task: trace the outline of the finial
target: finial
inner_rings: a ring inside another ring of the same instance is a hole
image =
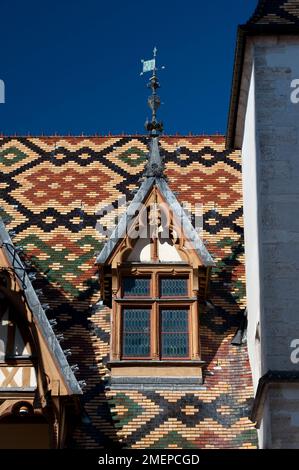
[[[148,99],[148,104],[152,112],[152,117],[151,121],[146,120],[145,126],[146,130],[150,133],[151,136],[157,136],[163,132],[163,123],[157,121],[157,116],[156,118],[157,111],[160,106],[161,102],[159,97],[157,94],[157,89],[161,87],[158,81],[157,74],[158,69],[156,65],[157,48],[154,46],[153,53],[153,59],[147,60],[148,61],[142,60],[143,65],[143,69],[141,75],[147,72],[153,72],[153,74],[149,81],[148,86],[152,90],[152,94]],[[164,69],[164,67],[161,68]]]
[[[164,171],[165,167],[164,160],[160,153],[159,144],[159,136],[152,136],[150,144],[149,154],[147,163],[144,172],[143,176],[148,177],[165,178]]]

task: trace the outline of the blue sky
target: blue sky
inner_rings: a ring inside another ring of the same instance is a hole
[[[160,73],[162,107],[158,115],[164,122],[165,134],[186,133],[202,134],[225,133],[230,92],[237,25],[246,21],[254,10],[257,0],[215,0],[208,2],[201,0],[160,0],[156,2],[141,0],[38,0],[2,0],[1,4],[0,55],[0,79],[4,80],[6,88],[6,103],[0,105],[0,132],[10,135],[15,133],[19,135],[62,134],[98,134],[144,133],[144,122],[150,112],[146,104],[148,93],[146,86],[148,75],[140,77],[141,59],[151,58],[153,46],[158,46],[158,62],[167,68]]]

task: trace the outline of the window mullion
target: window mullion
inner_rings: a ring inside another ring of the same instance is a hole
[[[195,360],[200,358],[199,341],[199,331],[198,310],[198,303],[194,301],[191,305],[189,322],[189,330],[191,349],[191,357],[194,361]],[[190,328],[191,324],[193,328]]]
[[[156,301],[155,300],[152,304],[152,309],[151,316],[152,314],[151,337],[151,342],[152,350],[151,348],[152,355],[152,359],[154,360],[158,360],[159,358],[159,345],[158,318],[158,306]],[[153,271],[152,282],[152,292],[153,298],[157,298],[157,273]]]
[[[158,329],[158,307],[157,302],[153,302],[152,307],[152,314],[151,312],[152,318],[151,341],[152,347],[152,359],[154,360],[158,360],[159,358],[159,342],[158,340],[159,336]]]
[[[120,309],[121,309],[120,305],[116,305],[115,302],[113,306],[112,317],[112,346],[111,351],[112,359],[115,360],[120,360],[121,358],[121,313]]]

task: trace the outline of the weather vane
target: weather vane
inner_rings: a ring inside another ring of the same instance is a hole
[[[157,116],[156,118],[157,111],[161,104],[160,98],[157,94],[157,89],[161,87],[158,81],[157,74],[158,69],[156,65],[157,48],[155,47],[153,51],[153,59],[141,61],[143,65],[143,69],[140,75],[149,72],[153,72],[153,74],[149,81],[148,86],[152,90],[152,94],[148,99],[148,104],[152,112],[152,117],[151,121],[146,120],[145,127],[150,134],[151,135],[156,136],[163,132],[163,123],[157,121]],[[162,69],[166,68],[163,65],[161,68]]]

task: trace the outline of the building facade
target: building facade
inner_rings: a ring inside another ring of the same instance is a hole
[[[131,201],[134,190],[138,190],[148,154],[148,137],[117,137],[89,137],[1,138],[2,212],[7,229],[15,231],[14,245],[24,247],[23,258],[30,260],[37,277],[33,284],[43,304],[48,303],[47,317],[56,321],[55,333],[64,337],[61,347],[71,353],[67,358],[71,366],[78,365],[77,379],[86,381],[80,401],[82,408],[69,434],[67,446],[97,448],[112,446],[135,448],[249,448],[257,447],[256,432],[249,417],[253,396],[252,384],[246,345],[241,342],[236,346],[231,343],[242,322],[246,305],[243,242],[241,159],[239,151],[227,152],[223,137],[162,137],[160,151],[165,157],[165,173],[169,187],[177,192],[177,199],[191,203],[192,209],[199,200],[204,204],[203,241],[215,264],[211,269],[208,289],[197,286],[191,296],[198,302],[198,327],[201,349],[196,354],[204,364],[196,363],[196,372],[181,368],[176,382],[176,371],[172,372],[172,384],[162,380],[151,387],[151,381],[118,383],[111,382],[111,308],[109,304],[110,287],[108,282],[106,301],[103,297],[95,253],[101,251],[109,237],[104,231],[113,225],[118,214],[117,202],[122,195]],[[190,383],[179,379],[188,373]]]
[[[299,326],[296,308],[298,301],[298,207],[299,197],[298,188],[299,168],[297,155],[299,142],[298,107],[297,95],[299,71],[297,58],[299,43],[299,1],[260,1],[254,15],[247,24],[239,28],[227,143],[229,148],[242,148],[247,287],[248,319],[248,346],[255,391],[255,400],[252,419],[258,423],[260,448],[297,448],[299,444],[298,411],[298,364],[296,348],[299,344],[298,335]]]
[[[0,446],[12,448],[114,448],[211,449],[297,446],[297,369],[291,358],[291,342],[298,326],[296,313],[297,233],[297,150],[296,89],[299,1],[261,1],[250,21],[239,30],[227,139],[222,136],[164,136],[156,115],[158,105],[156,68],[150,81],[152,92],[149,102],[154,117],[147,124],[148,136],[104,136],[0,137]],[[244,253],[243,192],[244,199],[246,263]]]

